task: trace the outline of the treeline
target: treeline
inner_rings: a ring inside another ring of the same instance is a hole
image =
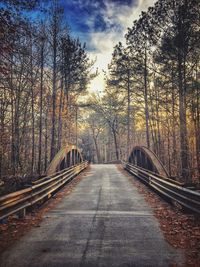
[[[125,37],[126,45],[119,43],[115,46],[113,54],[112,61],[109,66],[109,73],[107,77],[107,88],[103,98],[91,100],[96,104],[96,116],[101,115],[107,126],[103,133],[108,132],[115,151],[114,159],[127,158],[133,146],[137,144],[149,147],[158,155],[168,169],[171,174],[189,183],[193,179],[200,182],[200,45],[200,2],[196,0],[160,0],[146,12],[142,12],[138,20],[134,21],[132,28],[129,28]],[[104,134],[99,139],[100,146],[105,145],[109,155],[110,152],[110,140],[105,141]]]
[[[71,35],[63,14],[63,10],[58,1],[53,0],[49,1],[46,9],[41,9],[40,1],[3,1],[0,10],[0,129],[0,175],[11,174],[42,174],[46,169],[49,162],[60,148],[63,145],[74,143],[76,138],[75,134],[76,120],[77,100],[80,94],[83,94],[92,75],[90,73],[92,65],[85,51],[85,43],[83,46],[78,39],[74,39]],[[37,17],[40,16],[41,22]]]

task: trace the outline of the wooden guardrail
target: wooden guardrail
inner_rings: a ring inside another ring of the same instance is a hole
[[[157,174],[144,169],[140,167],[134,165],[127,162],[122,161],[123,167],[132,174],[141,180],[152,188],[156,191],[168,198],[174,201],[184,207],[190,210],[199,214],[200,214],[200,191],[193,189],[185,187],[183,183],[180,183],[169,178],[163,177]]]
[[[32,185],[26,189],[21,190],[8,194],[4,196],[0,197],[0,220],[1,220],[13,214],[19,213],[23,217],[27,208],[44,199],[50,197],[52,193],[53,193],[65,184],[71,180],[78,174],[88,166],[88,162],[84,160],[84,162],[68,168],[52,175],[38,180],[32,183]]]

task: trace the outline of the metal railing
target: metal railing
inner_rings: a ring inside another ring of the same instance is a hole
[[[0,197],[0,220],[1,220],[13,214],[19,213],[22,217],[25,212],[26,208],[27,208],[44,199],[50,197],[52,193],[53,193],[65,184],[71,180],[78,174],[88,166],[88,162],[86,161],[56,173],[52,175],[38,180],[32,183],[32,185],[26,189],[21,190],[8,194],[4,196]]]
[[[182,206],[186,208],[199,214],[200,214],[200,191],[193,189],[188,188],[184,186],[184,184],[177,181],[171,180],[173,179],[163,177],[155,173],[149,171],[140,167],[134,165],[127,162],[122,161],[122,166],[132,174],[143,181],[143,182],[147,184],[156,191],[162,195],[168,198]]]

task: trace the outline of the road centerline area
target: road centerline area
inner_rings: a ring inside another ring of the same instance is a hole
[[[92,165],[90,173],[78,184],[73,192],[65,197],[54,209],[46,213],[44,219],[39,228],[32,229],[27,235],[22,238],[11,248],[3,254],[0,262],[2,267],[7,266],[24,266],[48,266],[82,267],[86,266],[90,267],[105,266],[135,266],[142,267],[169,266],[173,264],[183,262],[183,256],[181,251],[173,248],[166,242],[160,229],[157,219],[153,216],[153,212],[144,199],[133,186],[127,177],[120,172],[115,165]]]

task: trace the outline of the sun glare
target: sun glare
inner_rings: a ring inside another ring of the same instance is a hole
[[[89,86],[89,91],[92,92],[97,92],[99,93],[104,91],[105,85],[104,75],[102,71],[101,71],[97,77],[92,80]]]

